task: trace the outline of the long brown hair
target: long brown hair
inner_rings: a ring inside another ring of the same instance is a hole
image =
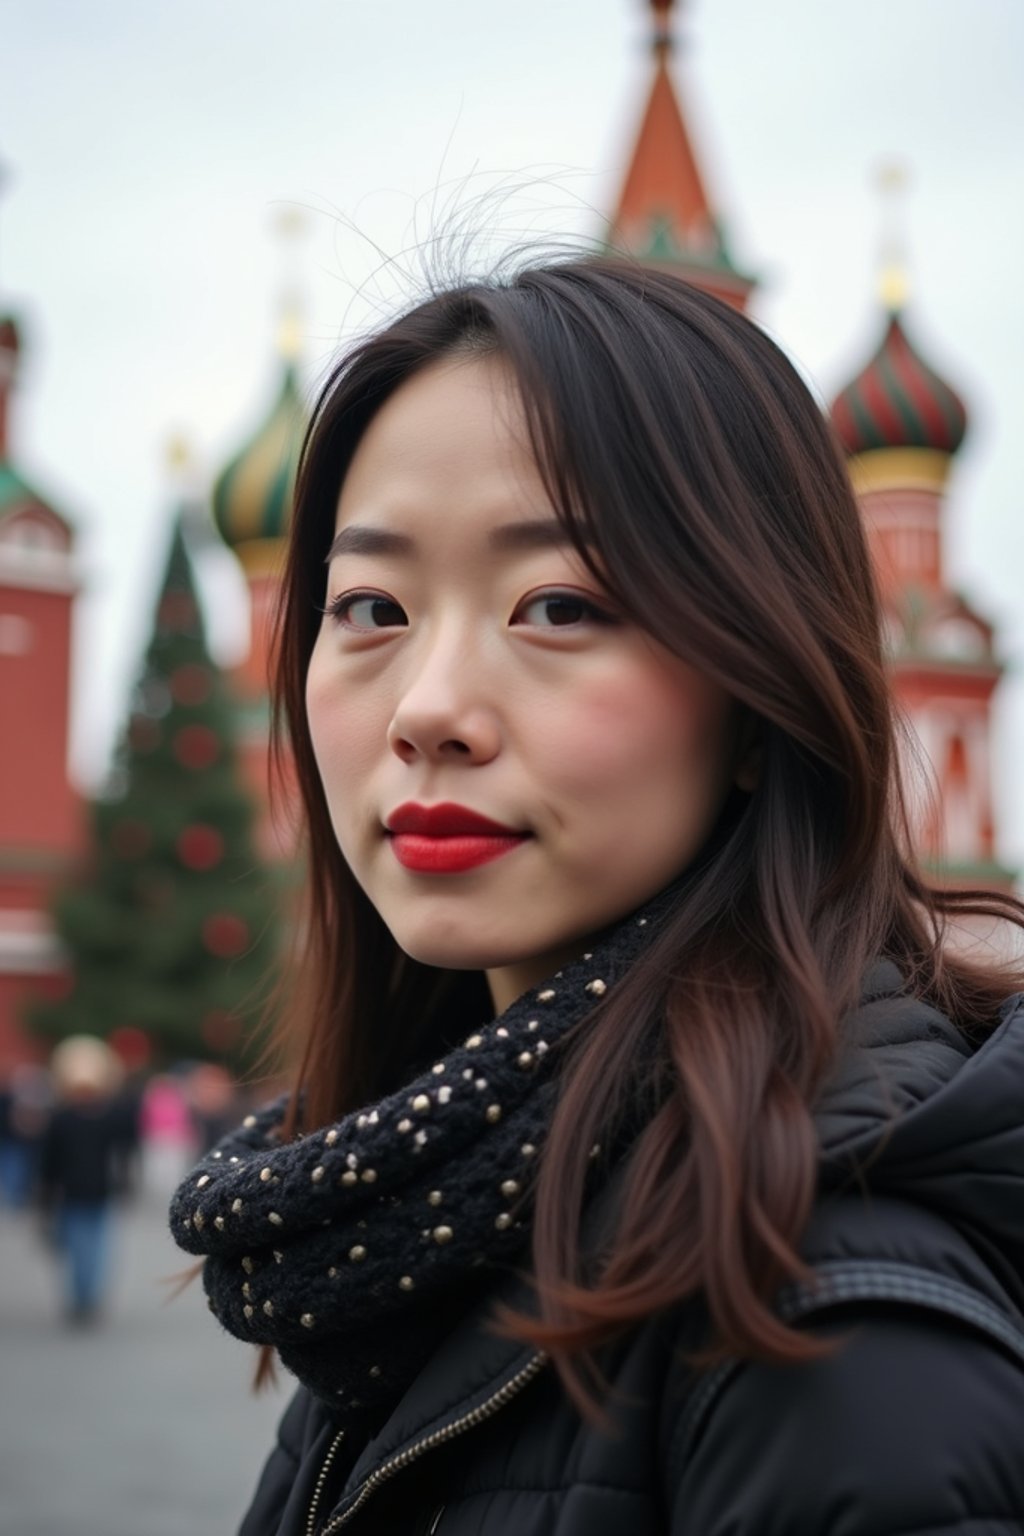
[[[541,1318],[504,1319],[509,1330],[549,1348],[578,1397],[580,1355],[633,1321],[702,1291],[721,1351],[782,1360],[813,1353],[813,1346],[773,1315],[770,1298],[782,1277],[802,1274],[797,1248],[815,1194],[817,1151],[812,1106],[839,1048],[842,1022],[874,957],[894,960],[909,991],[943,1008],[966,1032],[981,1038],[1019,976],[956,954],[942,940],[948,917],[967,913],[1024,922],[1024,910],[1007,895],[929,888],[911,854],[875,588],[858,507],[830,426],[782,351],[754,323],[673,277],[611,260],[582,260],[532,267],[507,280],[438,293],[353,350],[334,371],[318,401],[301,460],[279,626],[277,722],[293,753],[306,821],[309,905],[289,994],[288,1041],[301,1037],[302,1129],[326,1123],[395,1087],[430,1051],[440,1012],[475,1026],[488,1004],[480,975],[435,970],[403,955],[340,856],[315,763],[303,701],[307,667],[318,629],[339,488],[362,432],[384,401],[419,369],[453,352],[497,352],[511,365],[522,393],[534,450],[556,511],[583,559],[625,612],[670,650],[727,689],[753,724],[761,758],[754,792],[732,794],[712,844],[652,947],[588,1020],[562,1064],[561,1096],[539,1168],[532,1242]],[[578,1237],[591,1149],[627,1104],[651,1107],[629,1158],[619,1224],[600,1274],[584,1278]]]

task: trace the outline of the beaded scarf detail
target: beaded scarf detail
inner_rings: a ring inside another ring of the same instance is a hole
[[[178,1190],[171,1205],[171,1233],[182,1249],[205,1257],[203,1281],[211,1309],[229,1333],[251,1343],[273,1345],[285,1365],[342,1420],[398,1398],[474,1294],[493,1282],[493,1270],[524,1262],[529,1248],[532,1170],[558,1095],[554,1048],[604,997],[646,945],[672,900],[667,891],[609,933],[588,953],[469,1037],[418,1079],[372,1106],[285,1144],[279,1141],[284,1099],[248,1118],[203,1159]]]

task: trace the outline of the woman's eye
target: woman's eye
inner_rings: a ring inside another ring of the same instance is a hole
[[[407,618],[400,605],[389,598],[377,593],[356,592],[341,595],[331,600],[327,609],[329,616],[347,628],[371,631],[407,625]]]
[[[542,628],[560,628],[576,626],[587,622],[608,624],[613,622],[611,616],[581,595],[570,591],[549,591],[535,594],[528,598],[517,608],[512,620],[512,624],[525,624]]]

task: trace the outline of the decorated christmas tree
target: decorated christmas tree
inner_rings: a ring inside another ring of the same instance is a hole
[[[274,874],[258,862],[253,843],[254,808],[241,786],[235,757],[236,713],[230,691],[209,653],[182,518],[177,517],[148,649],[105,791],[92,807],[91,848],[75,879],[58,897],[53,917],[71,960],[72,983],[65,997],[37,1007],[29,1020],[36,1032],[54,1038],[81,1031],[107,1036],[127,1029],[144,1031],[158,1059],[218,1058],[238,1066],[255,1055],[275,956],[278,898]]]

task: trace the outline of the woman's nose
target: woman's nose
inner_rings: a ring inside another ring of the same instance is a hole
[[[493,759],[500,747],[500,729],[494,702],[494,687],[485,687],[472,642],[466,638],[435,646],[410,678],[398,702],[388,728],[388,745],[404,762],[411,763],[420,758],[431,760],[451,759],[480,764]]]

